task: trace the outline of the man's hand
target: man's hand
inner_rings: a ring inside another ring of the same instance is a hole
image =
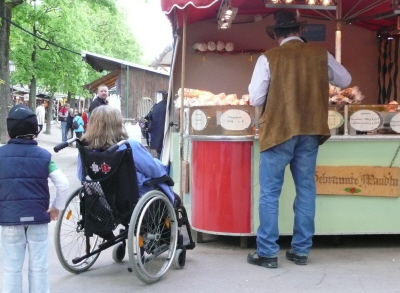
[[[49,212],[51,220],[57,220],[59,215],[59,210],[55,208],[52,205],[47,211],[48,214]]]

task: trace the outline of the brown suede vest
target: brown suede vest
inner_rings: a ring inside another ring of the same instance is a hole
[[[266,104],[259,121],[259,137],[260,151],[264,151],[289,139],[297,135],[320,135],[320,145],[330,137],[330,131],[328,127],[328,95],[329,85],[327,51],[322,47],[296,40],[291,40],[280,46],[264,53],[269,62],[271,76],[269,89],[267,96]]]

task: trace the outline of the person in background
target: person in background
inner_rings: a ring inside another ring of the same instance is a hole
[[[164,135],[165,123],[167,104],[168,93],[162,93],[162,99],[158,104],[154,105],[150,112],[144,118],[149,120],[149,124],[148,131],[150,134],[150,149],[154,149],[157,153],[157,158],[160,159],[161,154],[163,147]]]
[[[22,292],[22,271],[26,250],[29,256],[29,267],[28,272],[29,292],[42,293],[50,293],[48,273],[48,223],[52,220],[57,220],[60,210],[64,209],[68,194],[69,183],[65,176],[52,160],[51,155],[48,151],[40,147],[34,139],[38,132],[38,124],[36,115],[27,107],[23,105],[17,105],[10,109],[7,119],[7,129],[10,139],[5,146],[0,147],[0,216],[3,277],[2,292]],[[56,188],[55,198],[50,205],[48,178],[53,182]]]
[[[279,199],[284,178],[285,168],[289,164],[296,189],[296,196],[294,202],[294,224],[291,248],[286,251],[286,258],[298,265],[306,265],[315,229],[314,221],[315,213],[316,188],[314,179],[318,149],[330,136],[328,125],[328,96],[329,82],[339,87],[346,87],[351,83],[351,77],[347,70],[324,48],[311,43],[304,43],[299,36],[306,22],[298,22],[294,14],[285,10],[280,10],[275,15],[275,25],[267,26],[267,34],[278,42],[279,46],[266,52],[259,57],[255,66],[249,87],[250,101],[251,105],[262,108],[259,120],[259,138],[260,152],[259,175],[260,188],[259,211],[260,223],[257,232],[257,250],[247,256],[247,263],[275,269],[278,265],[279,246],[277,242],[279,235],[278,219],[279,209]]]
[[[69,111],[69,104],[67,103],[59,109],[58,117],[58,121],[62,122],[61,123],[62,137],[62,142],[68,141],[67,140],[67,119]]]
[[[39,130],[39,132],[41,132],[43,128],[43,124],[45,123],[45,110],[44,106],[42,102],[38,102],[38,106],[36,108],[36,114],[38,122]]]
[[[72,121],[77,123],[79,127],[76,129],[74,129],[76,137],[80,139],[82,136],[84,129],[84,122],[82,118],[82,113],[78,113],[73,119],[74,120]],[[78,145],[75,146],[78,147]]]
[[[72,122],[75,116],[74,111],[71,107],[68,111],[67,120],[67,139],[70,139],[74,137],[74,129],[72,127]]]
[[[90,116],[93,110],[98,107],[102,105],[108,105],[108,100],[107,102],[108,94],[108,88],[106,85],[102,84],[98,87],[97,93],[97,97],[91,102],[91,104],[89,108],[89,119],[90,121]]]
[[[83,133],[87,132],[86,131],[86,130],[88,122],[88,109],[86,108],[84,108],[84,110],[82,114],[82,119],[84,123],[83,130],[84,128]]]

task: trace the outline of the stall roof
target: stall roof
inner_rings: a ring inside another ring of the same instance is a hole
[[[338,6],[341,5],[341,18],[343,22],[358,25],[370,30],[377,31],[392,31],[397,29],[397,17],[392,6],[397,1],[387,0],[337,0]],[[183,9],[187,10],[187,24],[189,24],[208,19],[217,18],[217,14],[222,0],[161,0],[161,7],[173,24],[176,16],[178,27],[182,27]],[[268,15],[273,13],[279,9],[266,8],[263,0],[231,0],[232,7],[238,8],[238,15]],[[305,17],[324,19],[336,21],[336,10],[322,10],[300,9],[300,14]]]
[[[111,71],[118,70],[127,66],[152,72],[164,75],[169,75],[167,73],[158,71],[151,68],[130,62],[114,58],[93,53],[85,51],[82,51],[81,55],[83,61],[87,62],[92,68],[99,72],[105,71]]]
[[[83,87],[91,92],[96,92],[99,85],[104,84],[110,89],[111,88],[115,86],[118,78],[119,72],[120,74],[120,69],[116,70],[115,70],[108,74],[90,83],[83,86]]]

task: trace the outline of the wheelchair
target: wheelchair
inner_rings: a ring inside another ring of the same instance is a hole
[[[71,273],[80,273],[89,269],[96,261],[103,250],[113,247],[112,255],[113,261],[120,262],[124,259],[127,250],[130,266],[127,271],[132,272],[143,282],[150,284],[159,280],[172,265],[177,269],[182,269],[185,265],[186,251],[195,248],[186,211],[179,197],[175,193],[175,198],[171,199],[159,188],[159,184],[165,183],[171,187],[174,183],[168,175],[162,177],[148,180],[143,185],[155,188],[139,197],[135,166],[131,147],[127,141],[122,141],[106,150],[101,152],[89,151],[78,138],[73,138],[53,148],[56,153],[74,142],[78,145],[83,172],[82,186],[74,191],[67,200],[65,209],[61,211],[55,230],[55,246],[58,258],[62,266]],[[120,148],[124,144],[124,149]]]

